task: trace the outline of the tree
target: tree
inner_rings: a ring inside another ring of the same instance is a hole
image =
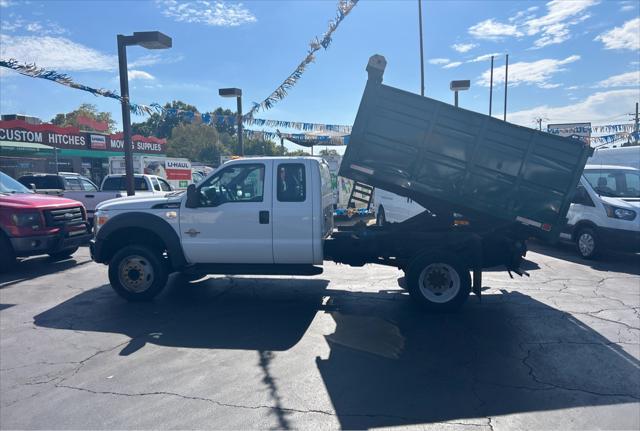
[[[297,149],[298,150],[288,151],[287,150],[286,155],[289,156],[310,156],[311,154],[305,150]]]
[[[237,113],[227,109],[223,109],[219,106],[217,109],[210,113],[212,117],[212,122],[214,123],[217,130],[220,134],[225,133],[232,135],[236,133],[237,117]],[[234,116],[234,121],[231,125],[228,121],[219,124],[216,119],[216,115]]]
[[[334,155],[338,155],[338,154],[337,150],[333,149],[324,149],[319,152],[319,155],[323,156]]]
[[[231,154],[230,152],[223,144],[216,129],[207,125],[201,124],[179,124],[173,128],[170,136],[167,141],[166,154],[170,157],[181,157],[190,159],[192,161],[198,161],[218,166],[221,155]]]
[[[107,112],[98,112],[97,108],[94,104],[82,103],[79,108],[71,112],[65,114],[61,113],[57,114],[51,121],[52,124],[65,127],[66,126],[71,126],[86,129],[87,125],[80,125],[77,120],[80,115],[95,121],[108,124],[106,132],[113,133],[113,129],[115,125],[115,121],[111,117],[111,113]]]
[[[159,138],[167,138],[171,135],[173,128],[180,124],[189,124],[193,122],[185,112],[198,112],[196,107],[181,101],[173,101],[170,103],[166,103],[163,107],[165,111],[171,109],[177,110],[177,114],[155,113],[150,116],[147,120],[141,123],[136,123],[132,124],[132,133],[147,136],[155,136]]]

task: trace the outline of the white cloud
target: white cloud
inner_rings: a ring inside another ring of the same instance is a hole
[[[459,44],[455,44],[451,46],[456,51],[461,53],[465,53],[477,46],[476,44],[472,43],[461,43]]]
[[[455,62],[451,62],[443,66],[444,69],[448,69],[457,67],[461,65],[463,63],[458,61],[457,61]]]
[[[16,32],[20,31],[30,33],[34,33],[38,35],[60,35],[67,34],[68,30],[57,23],[49,20],[43,21],[27,21],[20,16],[15,16],[14,14],[10,14],[11,19],[3,19],[0,23],[0,29],[4,32]]]
[[[481,55],[475,58],[468,61],[469,63],[480,62],[490,60],[492,56],[496,57],[501,55],[503,54],[497,53],[489,53],[491,54],[487,54]]]
[[[428,62],[430,64],[437,65],[446,64],[450,62],[451,61],[447,58],[432,58],[434,59],[429,59]]]
[[[468,32],[473,36],[480,39],[497,40],[501,39],[507,36],[516,36],[518,37],[524,34],[518,30],[516,25],[507,24],[498,22],[493,19],[489,19],[480,22],[469,28]]]
[[[566,90],[576,90],[580,88],[579,86],[575,85],[567,87],[566,86]]]
[[[514,87],[523,84],[531,85],[534,84],[541,88],[551,88],[555,85],[548,82],[555,74],[567,70],[561,66],[580,60],[580,55],[573,55],[561,60],[553,59],[544,59],[532,62],[518,62],[509,65],[509,85]],[[505,76],[504,68],[494,69],[494,84],[504,82]],[[490,68],[481,75],[478,81],[479,85],[487,87],[490,85]]]
[[[177,0],[156,0],[156,4],[160,7],[164,7],[162,14],[167,17],[174,18],[177,22],[196,23],[200,23],[212,26],[237,26],[248,23],[256,22],[257,18],[247,9],[241,3],[233,4],[229,4],[220,0],[203,0],[182,2]]]
[[[542,83],[537,86],[540,88],[547,89],[551,89],[561,87],[562,85],[563,84],[555,83]]]
[[[137,58],[137,59],[128,62],[129,67],[143,67],[150,66],[158,64],[171,64],[179,62],[185,58],[181,55],[173,56],[166,54],[148,54]]]
[[[638,89],[627,89],[625,90],[615,90],[604,92],[599,92],[591,95],[579,102],[563,106],[553,107],[547,105],[543,105],[520,111],[508,113],[507,117],[508,121],[514,123],[526,126],[530,126],[533,119],[542,117],[547,118],[553,123],[571,122],[590,121],[595,123],[607,120],[631,108],[635,103],[639,95]]]
[[[128,76],[129,80],[134,80],[138,79],[147,80],[153,80],[156,78],[155,77],[147,72],[140,70],[129,70],[128,72]]]
[[[623,87],[640,87],[640,69],[635,71],[629,72],[616,75],[610,77],[597,83],[595,87],[600,88]]]
[[[640,18],[636,18],[626,22],[620,27],[616,27],[600,35],[594,39],[600,41],[605,45],[605,49],[616,49],[640,50]]]
[[[597,0],[576,0],[572,1],[560,0],[553,0],[547,3],[547,14],[537,18],[530,19],[524,22],[526,29],[527,35],[541,35],[541,37],[534,42],[534,46],[538,48],[553,44],[561,43],[570,38],[570,34],[569,27],[574,25],[586,19],[590,16],[585,10],[598,3]]]
[[[98,51],[65,38],[46,36],[42,37],[32,36],[18,36],[0,35],[0,57],[4,59],[12,58],[22,63],[35,63],[38,67],[49,68],[64,71],[107,71],[116,69],[117,63],[117,57],[104,54]]]
[[[9,7],[16,3],[11,2],[13,1],[8,0],[0,0],[0,7]]]
[[[635,10],[634,2],[632,1],[622,1],[620,11],[624,12],[628,12],[634,10]]]
[[[539,48],[549,45],[562,43],[571,37],[570,27],[590,17],[586,10],[599,2],[597,0],[551,0],[546,5],[546,14],[539,16],[531,14],[537,10],[536,6],[518,12],[508,19],[509,23],[502,23],[492,18],[480,22],[469,28],[469,33],[476,38],[484,39],[497,40],[507,37],[538,36],[534,43],[534,47]]]

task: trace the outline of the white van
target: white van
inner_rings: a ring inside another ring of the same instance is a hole
[[[567,215],[568,221],[565,230],[560,237],[575,242],[577,250],[582,257],[588,259],[595,258],[606,250],[640,252],[640,215],[640,170],[631,167],[591,164],[586,166]]]
[[[376,223],[381,226],[388,222],[395,223],[400,223],[425,211],[425,208],[420,205],[409,198],[405,197],[380,189],[376,188],[374,192],[373,207],[376,211]]]

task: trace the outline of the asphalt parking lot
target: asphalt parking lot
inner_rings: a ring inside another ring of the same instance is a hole
[[[570,248],[547,248],[534,244],[528,255],[530,278],[511,278],[504,272],[486,272],[482,302],[473,296],[458,314],[428,315],[416,309],[398,284],[399,270],[371,265],[361,269],[327,263],[324,274],[311,278],[251,277],[210,277],[193,282],[174,276],[169,287],[151,304],[128,304],[116,296],[108,285],[106,267],[92,263],[84,247],[70,260],[54,263],[42,257],[21,262],[13,273],[0,276],[0,428],[4,429],[295,428],[322,429],[383,427],[521,429],[640,429],[640,255],[620,255],[596,263],[579,260]]]

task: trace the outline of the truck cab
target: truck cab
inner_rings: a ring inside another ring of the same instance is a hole
[[[162,197],[137,197],[112,200],[98,206],[96,214],[96,237],[92,247],[93,260],[110,264],[110,280],[117,292],[130,299],[137,298],[137,286],[143,286],[145,292],[164,279],[168,270],[188,269],[209,273],[223,272],[236,273],[240,265],[244,273],[253,269],[259,273],[306,274],[322,272],[315,266],[323,263],[323,242],[333,230],[333,198],[328,167],[321,159],[309,157],[237,159],[224,164],[197,185],[191,185],[186,192],[178,192]]]

